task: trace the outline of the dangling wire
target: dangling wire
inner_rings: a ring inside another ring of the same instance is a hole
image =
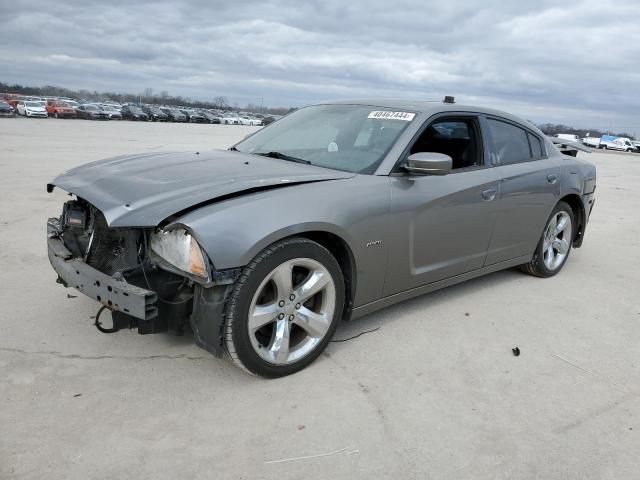
[[[106,328],[102,327],[102,325],[99,320],[100,316],[104,310],[109,308],[106,306],[102,306],[98,311],[96,315],[94,324],[100,332],[109,334],[117,331],[119,330],[115,328],[115,323],[112,328]]]

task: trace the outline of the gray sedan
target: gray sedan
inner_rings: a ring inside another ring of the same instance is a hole
[[[169,331],[181,335],[190,325],[196,344],[218,356],[226,355],[241,369],[270,378],[291,374],[310,364],[330,342],[340,320],[350,320],[395,303],[498,270],[515,267],[538,277],[551,277],[561,270],[573,247],[580,247],[594,202],[596,175],[594,165],[561,153],[534,125],[504,112],[449,103],[376,100],[315,105],[301,109],[256,132],[227,151],[151,153],[94,162],[62,173],[47,186],[71,192],[75,198],[65,203],[60,217],[48,219],[48,256],[63,285],[77,289],[110,309],[113,325],[107,329],[99,318],[95,324],[105,332],[127,327],[146,333]],[[496,291],[496,301],[504,301]]]

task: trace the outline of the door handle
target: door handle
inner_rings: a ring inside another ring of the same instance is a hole
[[[497,191],[496,189],[490,189],[482,192],[482,199],[485,201],[490,201],[494,199],[496,195]]]
[[[547,175],[547,181],[552,184],[555,184],[557,180],[557,175],[555,174],[551,174]]]

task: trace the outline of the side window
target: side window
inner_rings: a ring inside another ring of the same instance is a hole
[[[410,154],[421,152],[432,152],[446,154],[452,158],[452,170],[481,165],[481,153],[476,120],[464,118],[443,118],[435,121],[429,125],[411,147]]]
[[[539,159],[544,157],[542,146],[542,144],[539,138],[529,133],[527,133],[531,149],[532,155],[534,159]]]
[[[491,119],[487,119],[491,135],[493,139],[495,161],[500,164],[508,164],[521,162],[531,160],[532,156],[526,131],[519,127],[502,121]]]

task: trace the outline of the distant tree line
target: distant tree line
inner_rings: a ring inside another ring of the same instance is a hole
[[[634,135],[624,132],[615,133],[602,131],[598,129],[579,129],[568,126],[567,125],[546,123],[546,124],[537,125],[544,134],[551,136],[560,133],[571,134],[575,134],[582,138],[589,136],[598,138],[607,134],[623,137],[634,138]]]
[[[242,110],[259,113],[282,115],[294,110],[294,108],[282,107],[269,107],[250,103],[241,108],[236,102],[232,107],[227,97],[223,96],[216,96],[210,101],[194,100],[188,97],[172,96],[165,90],[156,93],[153,88],[145,88],[141,94],[90,91],[85,89],[73,90],[67,88],[47,85],[39,87],[25,86],[18,84],[11,84],[0,82],[0,93],[13,93],[36,96],[42,96],[67,97],[90,102],[99,102],[112,101],[120,103],[134,103],[157,104],[195,108],[214,108],[222,110]],[[547,135],[553,136],[558,133],[577,134],[581,139],[587,136],[594,137],[600,137],[605,134],[612,134],[617,136],[633,138],[634,135],[624,132],[615,133],[602,131],[598,129],[579,129],[561,124],[546,123],[537,126]]]
[[[0,82],[0,94],[9,93],[43,97],[66,97],[89,102],[99,102],[112,101],[120,103],[134,103],[157,104],[195,108],[214,108],[222,110],[244,110],[259,113],[282,115],[294,109],[286,107],[272,107],[250,104],[243,108],[236,103],[232,107],[227,97],[223,96],[216,96],[210,101],[194,100],[188,97],[172,96],[165,89],[156,94],[153,88],[145,88],[141,94],[90,91],[85,89],[75,90],[62,87],[48,85],[37,87]]]

